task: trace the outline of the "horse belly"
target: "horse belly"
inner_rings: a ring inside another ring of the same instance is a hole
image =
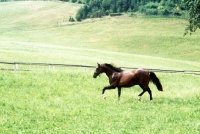
[[[130,77],[122,77],[119,82],[119,85],[122,87],[131,87],[135,85],[137,85],[138,81],[137,83],[137,79],[136,79],[132,76],[128,76]]]

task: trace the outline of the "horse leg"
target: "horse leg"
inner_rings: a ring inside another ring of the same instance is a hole
[[[143,92],[140,94],[138,96],[139,102],[141,100],[141,96],[147,91],[149,93],[150,97],[150,101],[154,100],[153,99],[152,96],[152,92],[150,88],[148,87],[144,88],[146,87],[141,88],[143,89]]]
[[[105,90],[110,89],[115,89],[117,87],[115,86],[112,85],[104,87],[102,91],[102,95],[103,99],[106,99],[105,93],[104,95]]]
[[[118,100],[120,100],[121,92],[121,87],[118,87]]]
[[[147,91],[143,89],[143,93],[142,91],[138,96],[138,100],[141,101],[141,96]]]
[[[148,86],[148,90],[147,90],[150,96],[150,101],[154,100],[153,99],[152,96],[152,92],[150,88]]]
[[[139,85],[143,90],[138,96],[138,100],[141,101],[141,97],[146,91],[144,87],[140,84]]]

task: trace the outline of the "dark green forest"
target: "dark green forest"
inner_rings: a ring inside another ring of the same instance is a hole
[[[138,12],[147,15],[152,15],[167,16],[171,15],[172,16],[183,16],[184,18],[188,18],[189,22],[185,30],[185,36],[189,31],[191,35],[191,33],[197,31],[195,30],[200,29],[200,0],[71,0],[72,2],[76,2],[80,4],[84,4],[78,11],[76,15],[76,21],[80,21],[87,18],[100,18],[100,17],[109,15],[112,16],[117,16],[122,14],[123,13],[128,12],[132,13],[134,12]]]
[[[126,12],[140,12],[146,15],[165,15],[163,16],[171,15],[180,16],[184,14],[185,12],[183,11],[187,10],[187,7],[184,1],[182,0],[85,0],[83,1],[79,1],[79,3],[83,3],[85,5],[77,11],[76,19],[77,21],[81,21],[82,19],[89,18],[95,18],[104,16],[108,15],[113,16],[121,15],[121,13]]]

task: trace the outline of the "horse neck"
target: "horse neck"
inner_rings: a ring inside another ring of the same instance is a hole
[[[115,74],[115,71],[107,67],[106,68],[105,66],[104,71],[108,77],[112,76],[113,74],[114,72]]]

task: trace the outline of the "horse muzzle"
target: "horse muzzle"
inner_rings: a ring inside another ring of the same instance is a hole
[[[94,73],[93,78],[97,78],[98,75],[100,78],[100,74],[96,73]]]
[[[96,78],[97,76],[96,72],[95,74],[94,72],[93,78]]]

